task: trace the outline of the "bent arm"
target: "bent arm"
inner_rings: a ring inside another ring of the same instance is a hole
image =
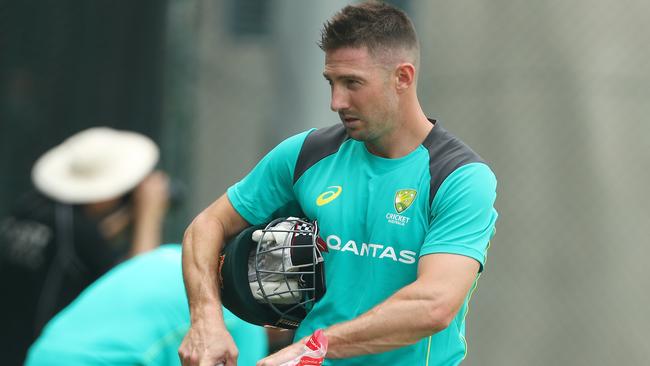
[[[133,256],[151,250],[159,246],[162,242],[163,223],[169,207],[169,178],[167,174],[161,171],[154,171],[141,182],[135,189],[133,193],[135,223],[134,221],[133,241],[129,256]]]
[[[430,254],[420,258],[419,263],[417,280],[401,289],[382,303],[360,316],[350,321],[334,325],[324,330],[329,344],[326,358],[346,358],[366,354],[379,353],[415,343],[446,328],[451,322],[462,305],[476,278],[480,264],[472,258],[453,254]]]
[[[196,217],[186,230],[183,240],[182,259],[183,276],[188,299],[192,323],[203,321],[222,320],[221,304],[219,292],[218,275],[218,259],[227,239],[250,225],[236,212],[225,193]]]

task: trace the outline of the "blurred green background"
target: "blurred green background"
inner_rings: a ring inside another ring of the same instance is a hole
[[[499,180],[497,207],[501,215],[486,268],[470,308],[467,333],[469,352],[465,365],[647,365],[650,320],[645,311],[650,305],[645,259],[650,257],[650,163],[650,47],[650,4],[639,0],[623,1],[425,1],[392,1],[412,15],[423,45],[419,92],[424,110],[465,141],[490,162]],[[329,89],[322,77],[323,55],[316,45],[321,23],[349,1],[235,0],[212,1],[0,0],[0,213],[5,212],[17,195],[30,188],[30,167],[38,156],[76,131],[100,124],[146,133],[162,146],[161,166],[186,187],[182,202],[168,219],[166,241],[179,241],[190,219],[248,171],[269,148],[296,131],[338,123],[338,117],[329,110]]]

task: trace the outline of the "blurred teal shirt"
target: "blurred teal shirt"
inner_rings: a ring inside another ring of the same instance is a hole
[[[190,325],[189,312],[183,284],[180,245],[165,245],[153,251],[140,255],[117,266],[86,289],[77,299],[50,321],[41,335],[29,350],[26,366],[67,365],[180,365],[177,350]],[[240,350],[239,365],[253,365],[267,354],[267,336],[263,328],[246,323],[224,309],[225,323]]]
[[[371,154],[362,142],[349,139],[341,126],[307,131],[289,138],[275,148],[241,181],[228,189],[228,197],[237,211],[251,224],[266,223],[280,212],[304,216],[319,223],[320,234],[327,244],[328,252],[324,253],[327,291],[323,298],[313,307],[296,332],[296,339],[309,335],[317,329],[353,319],[366,312],[405,286],[416,280],[419,257],[436,253],[452,253],[475,259],[483,270],[489,242],[494,233],[497,213],[493,206],[496,196],[496,178],[488,166],[468,147],[437,124],[423,143],[405,157],[388,159]],[[326,360],[325,365],[456,365],[464,359],[466,351],[465,332],[465,318],[471,291],[449,327],[412,345],[387,352],[341,360]]]

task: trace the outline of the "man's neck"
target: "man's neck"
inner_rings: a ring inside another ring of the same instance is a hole
[[[366,141],[365,144],[368,151],[375,155],[386,158],[399,158],[407,155],[418,147],[428,135],[434,125],[428,119],[418,104],[416,109],[413,109],[413,113],[406,114],[398,119],[394,125],[393,129],[378,139],[373,141]]]

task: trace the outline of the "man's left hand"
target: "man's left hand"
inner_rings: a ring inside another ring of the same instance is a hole
[[[328,342],[323,332],[320,328],[309,337],[305,337],[300,341],[293,344],[259,361],[256,366],[291,366],[312,365],[314,366],[321,365],[327,352]]]
[[[257,362],[256,366],[279,366],[283,364],[291,361],[301,356],[304,351],[304,343],[301,341],[290,345],[267,357]]]

